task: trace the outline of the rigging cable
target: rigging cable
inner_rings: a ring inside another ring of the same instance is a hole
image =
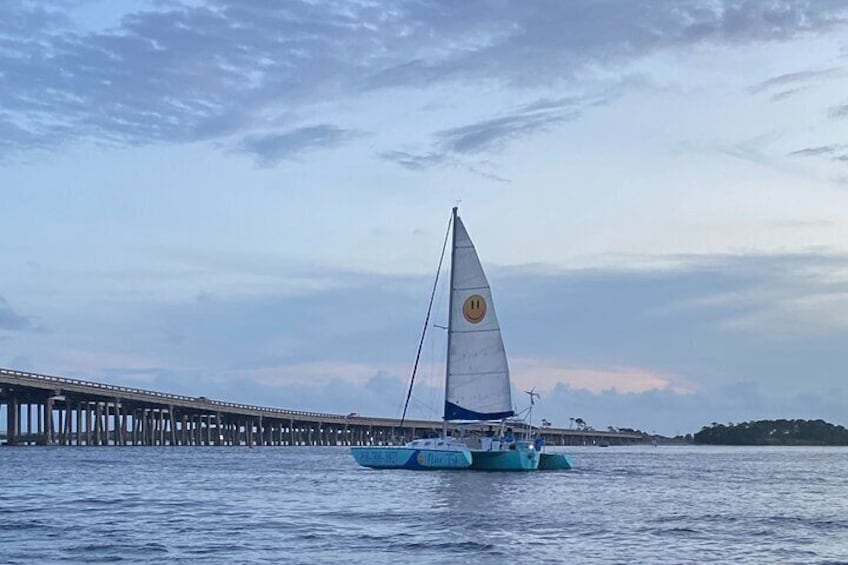
[[[447,244],[451,231],[451,226],[453,219],[453,215],[449,221],[444,240],[443,247],[439,261],[436,275],[426,315],[423,329],[421,335],[413,368],[408,390],[399,427],[403,427],[407,410],[413,387],[416,373],[430,317],[439,279]]]

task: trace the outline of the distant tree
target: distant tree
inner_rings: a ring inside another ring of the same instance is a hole
[[[837,426],[821,420],[782,420],[761,420],[728,425],[714,423],[709,427],[704,427],[692,437],[696,443],[730,445],[848,445],[848,430],[842,426]]]

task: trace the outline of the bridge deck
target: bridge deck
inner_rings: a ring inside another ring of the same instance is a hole
[[[403,428],[397,419],[292,410],[237,403],[161,392],[0,368],[0,404],[6,414],[6,443],[23,445],[315,445],[376,445],[408,440],[442,428],[442,421],[420,420],[405,420]],[[643,435],[634,433],[545,428],[540,431],[548,444],[567,445],[607,442],[617,444],[643,441]]]

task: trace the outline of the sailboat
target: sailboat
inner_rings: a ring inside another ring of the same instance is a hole
[[[415,439],[401,446],[359,446],[350,448],[358,465],[374,468],[441,469],[463,469],[529,471],[539,468],[540,454],[530,437],[516,437],[504,421],[516,415],[512,405],[509,368],[490,287],[473,243],[454,206],[448,230],[451,234],[450,285],[448,316],[444,415],[445,427],[441,438]],[[491,423],[489,433],[454,437],[446,432],[448,423]]]

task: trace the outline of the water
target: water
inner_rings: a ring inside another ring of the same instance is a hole
[[[139,563],[544,563],[848,563],[848,448],[736,448],[684,447],[574,448],[577,470],[520,474],[467,472],[375,471],[356,467],[344,448],[82,448],[0,448],[0,563],[27,564],[112,562]]]

